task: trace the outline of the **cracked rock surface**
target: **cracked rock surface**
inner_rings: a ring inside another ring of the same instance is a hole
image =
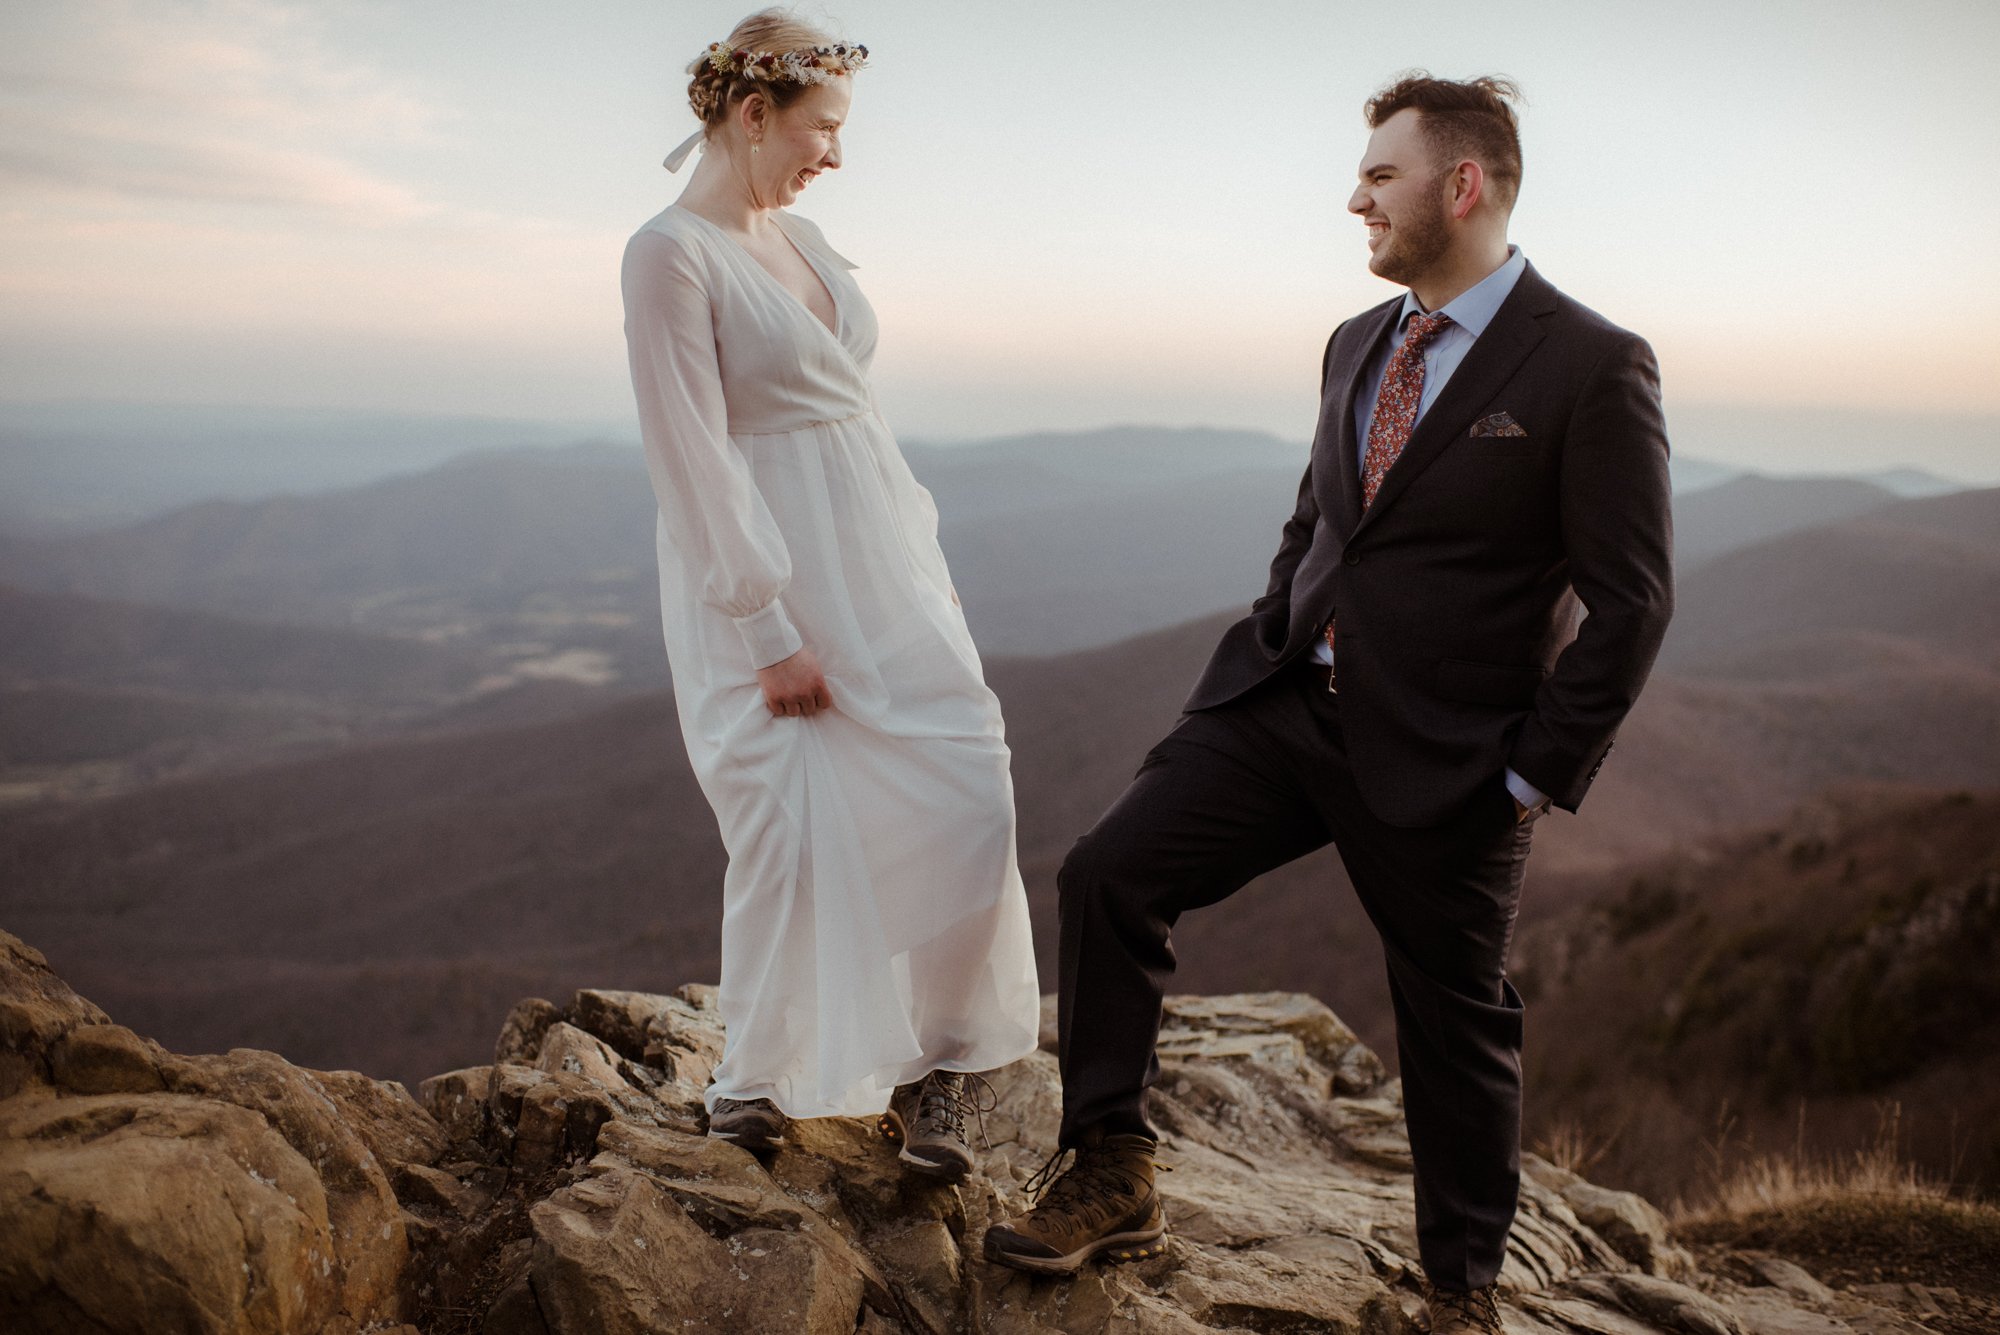
[[[982,1174],[954,1187],[907,1175],[867,1122],[829,1119],[793,1124],[784,1148],[764,1159],[702,1137],[701,1091],[722,1049],[713,987],[690,986],[671,996],[588,989],[561,1005],[529,998],[503,1024],[492,1064],[436,1075],[416,1091],[351,1072],[311,1072],[261,1050],[181,1057],[131,1032],[65,986],[33,948],[0,932],[0,1328],[10,1332],[284,1332],[288,1335],[637,1335],[641,1332],[924,1333],[1307,1332],[1402,1335],[1420,1330],[1408,1154],[1397,1085],[1336,1015],[1308,996],[1273,994],[1169,999],[1154,1106],[1172,1245],[1154,1261],[1087,1269],[1072,1283],[1031,1278],[985,1264],[978,1245],[989,1223],[1027,1207],[1022,1187],[1053,1151],[1060,1093],[1054,1056],[1040,1051],[991,1076],[1001,1101],[985,1118]],[[1906,1305],[1830,1290],[1793,1264],[1768,1259],[1705,1270],[1672,1240],[1653,1206],[1530,1158],[1502,1287],[1509,1331],[1718,1335],[1923,1331]]]

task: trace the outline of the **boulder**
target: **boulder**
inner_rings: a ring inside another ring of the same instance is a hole
[[[1561,1197],[1580,1221],[1601,1236],[1612,1248],[1647,1274],[1666,1278],[1683,1277],[1692,1272],[1693,1262],[1688,1252],[1672,1241],[1664,1215],[1649,1202],[1634,1193],[1612,1190],[1579,1179],[1561,1191]]]
[[[48,1059],[51,1084],[76,1094],[144,1093],[162,1091],[166,1086],[159,1067],[165,1051],[122,1025],[85,1023],[68,1030],[50,1046]]]
[[[580,1076],[607,1091],[630,1090],[632,1086],[621,1073],[622,1059],[607,1043],[584,1030],[559,1020],[547,1029],[533,1063],[538,1069],[549,1072],[565,1071]]]
[[[393,1169],[402,1165],[435,1163],[448,1147],[449,1137],[437,1119],[421,1106],[400,1082],[379,1080],[354,1071],[312,1072],[325,1095],[338,1107],[343,1121],[351,1127],[382,1166]]]
[[[1572,1292],[1624,1312],[1657,1329],[1685,1335],[1745,1335],[1736,1317],[1707,1295],[1686,1286],[1654,1276],[1630,1273],[1583,1277],[1570,1286]]]
[[[1750,1259],[1747,1266],[1758,1282],[1780,1289],[1797,1300],[1811,1304],[1817,1307],[1831,1305],[1834,1298],[1833,1292],[1803,1268],[1792,1262],[1776,1257],[1763,1256]]]
[[[493,1064],[533,1064],[537,1058],[542,1039],[550,1026],[560,1018],[561,1012],[553,1003],[541,998],[525,998],[516,1003],[504,1020],[495,1045]]]
[[[42,953],[12,935],[0,930],[0,1100],[35,1085],[50,1083],[50,1051],[71,1031],[82,1025],[110,1025],[110,1016],[74,992],[53,973]]]
[[[389,1182],[393,1160],[421,1161],[444,1142],[440,1128],[401,1088],[352,1073],[322,1074],[291,1066],[276,1054],[241,1049],[217,1056],[179,1056],[125,1029],[67,987],[37,951],[0,932],[0,1025],[7,1037],[0,1096],[0,1330],[308,1332],[400,1324],[410,1303],[408,1218]]]
[[[713,989],[690,987],[670,996],[623,991],[581,990],[574,995],[570,1011],[577,1026],[596,1036],[630,1062],[641,1063],[657,1071],[662,1078],[692,1091],[696,1102],[721,1058],[721,1027]]]
[[[341,1260],[361,1255],[394,1264],[393,1239],[340,1239],[329,1196],[313,1164],[256,1112],[217,1099],[156,1094],[15,1097],[0,1103],[0,1329],[225,1332],[319,1331],[340,1311],[347,1271]],[[388,1315],[386,1303],[367,1310]]]
[[[1062,1093],[1054,1054],[1039,1050],[988,1076],[998,1103],[978,1124],[982,1172],[955,1187],[908,1173],[867,1118],[794,1122],[782,1148],[762,1159],[704,1136],[701,1094],[725,1038],[713,988],[691,985],[671,995],[585,989],[564,1006],[529,998],[505,1017],[493,1064],[444,1072],[409,1090],[359,1073],[306,1071],[269,1052],[179,1056],[124,1028],[66,988],[32,949],[0,933],[0,1329],[369,1335],[478,1330],[488,1335],[618,1335],[649,1331],[904,1335],[1307,1330],[1402,1335],[1419,1331],[1420,1276],[1400,1087],[1346,1025],[1313,998],[1286,994],[1169,998],[1151,1109],[1162,1132],[1162,1190],[1172,1231],[1165,1255],[1053,1282],[986,1264],[980,1247],[987,1228],[1032,1204],[1025,1185],[1055,1154]],[[1737,1280],[1697,1269],[1651,1206],[1530,1157],[1501,1286],[1510,1329],[1722,1334],[1831,1331],[1825,1290],[1803,1272],[1736,1265]],[[1842,1294],[1839,1317],[1852,1322],[1859,1300]]]
[[[388,1170],[314,1072],[293,1066],[273,1052],[235,1048],[223,1056],[172,1056],[162,1069],[169,1092],[224,1103],[258,1114],[310,1167],[324,1190],[332,1247],[323,1267],[338,1293],[337,1310],[357,1316],[401,1312],[400,1289],[409,1255],[402,1210],[389,1183]]]
[[[780,1331],[814,1335],[849,1335],[859,1318],[865,1284],[851,1254],[820,1245],[800,1228],[804,1221],[797,1206],[785,1210],[786,1222],[751,1223],[717,1238],[696,1223],[657,1178],[608,1155],[590,1166],[581,1179],[533,1207],[535,1246],[530,1267],[534,1297],[550,1335],[637,1335],[666,1329],[702,1332]]]

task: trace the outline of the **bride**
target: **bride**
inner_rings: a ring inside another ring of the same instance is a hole
[[[780,1142],[787,1117],[877,1116],[914,1171],[957,1178],[972,1166],[965,1133],[976,1074],[1021,1058],[1037,1045],[1038,991],[1023,887],[1016,864],[1012,785],[999,705],[987,687],[936,537],[937,515],[878,410],[868,376],[878,325],[846,262],[811,223],[786,211],[818,177],[841,166],[840,132],[867,48],[835,43],[788,12],[754,13],[692,63],[689,99],[702,127],[666,161],[676,170],[697,145],[704,151],[681,197],[630,238],[622,267],[625,327],[645,454],[659,506],[657,541],[665,640],[686,747],[730,854],[724,885],[720,1003],[728,1033],[708,1097],[709,1134],[755,1149]]]

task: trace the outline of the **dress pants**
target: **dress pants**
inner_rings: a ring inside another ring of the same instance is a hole
[[[1515,824],[1513,800],[1498,772],[1446,823],[1418,830],[1390,826],[1370,815],[1356,787],[1341,732],[1339,697],[1327,690],[1328,669],[1302,659],[1224,706],[1189,714],[1148,754],[1128,789],[1070,852],[1060,872],[1060,1052],[1064,1092],[1063,1145],[1076,1146],[1087,1132],[1155,1134],[1145,1116],[1145,1092],[1160,1074],[1155,1051],[1164,992],[1176,962],[1170,931],[1182,913],[1218,903],[1260,874],[1333,842],[1383,945],[1394,1010],[1407,1126],[1414,1161],[1417,1229],[1422,1262],[1432,1283],[1451,1290],[1481,1287],[1497,1277],[1518,1198],[1522,1005],[1504,970],[1523,879],[1530,827]]]

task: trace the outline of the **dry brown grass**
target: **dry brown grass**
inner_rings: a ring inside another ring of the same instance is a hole
[[[1817,1159],[1800,1152],[1758,1155],[1732,1163],[1697,1201],[1676,1203],[1671,1213],[1674,1232],[1688,1242],[1715,1247],[1771,1251],[1794,1258],[1836,1287],[1887,1282],[1923,1284],[1991,1297],[2000,1295],[2000,1206],[1956,1195],[1948,1181],[1925,1174],[1901,1154],[1899,1107],[1885,1105],[1877,1135],[1870,1147],[1844,1156]]]
[[[1721,1171],[1705,1195],[1692,1204],[1678,1202],[1673,1214],[1683,1221],[1812,1210],[1834,1202],[1861,1200],[1905,1203],[1950,1201],[1953,1195],[1948,1183],[1928,1176],[1901,1155],[1900,1109],[1892,1105],[1884,1109],[1881,1129],[1872,1145],[1847,1155],[1820,1159],[1796,1149],[1782,1154],[1764,1154],[1744,1159]]]
[[[1616,1132],[1608,1136],[1596,1135],[1578,1119],[1563,1116],[1532,1144],[1532,1151],[1554,1166],[1582,1177],[1589,1177],[1593,1168],[1603,1161],[1617,1140]]]

